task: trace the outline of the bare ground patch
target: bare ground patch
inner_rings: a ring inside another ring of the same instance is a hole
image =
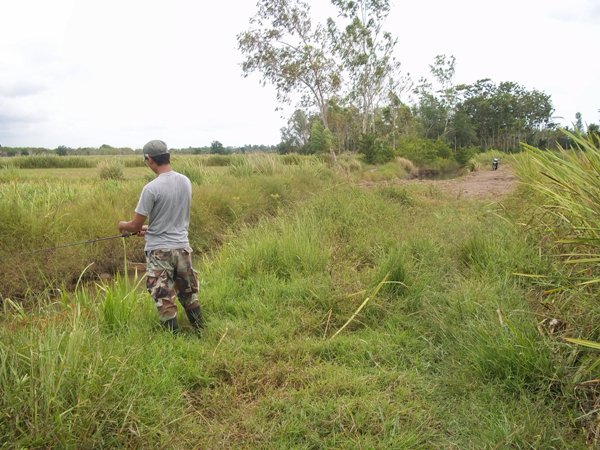
[[[381,182],[363,182],[360,186],[369,187],[387,185],[407,185],[412,184],[431,185],[436,187],[452,196],[477,199],[491,199],[503,196],[509,193],[516,187],[517,179],[510,167],[506,165],[503,165],[494,171],[489,169],[476,171],[472,172],[465,176],[458,178],[446,180],[428,180],[424,179],[404,180],[396,180]]]

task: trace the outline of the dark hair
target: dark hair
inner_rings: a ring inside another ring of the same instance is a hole
[[[170,156],[169,152],[164,154],[153,156],[151,156],[152,160],[159,166],[163,165],[170,164]]]

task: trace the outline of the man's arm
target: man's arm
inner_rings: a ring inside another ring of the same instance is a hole
[[[139,233],[148,227],[143,225],[147,217],[135,212],[133,219],[129,221],[119,221],[118,226],[119,232],[124,233],[126,232]]]

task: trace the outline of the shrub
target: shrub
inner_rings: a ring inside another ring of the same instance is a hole
[[[220,155],[211,155],[204,159],[203,160],[203,164],[206,166],[229,166],[240,160],[240,156]]]
[[[403,167],[399,164],[395,162],[388,162],[388,163],[378,166],[365,172],[362,176],[362,178],[368,181],[380,181],[396,179],[403,179],[407,178],[407,174]]]
[[[443,158],[446,154],[450,155],[450,148],[439,141],[434,141],[430,139],[408,138],[399,143],[399,155],[409,159],[414,163],[420,166],[433,163],[439,158]]]
[[[387,145],[373,134],[372,133],[368,133],[362,135],[359,141],[359,152],[364,156],[364,161],[368,164],[382,164],[390,161],[395,157],[393,150]]]
[[[475,147],[462,147],[456,149],[455,155],[455,159],[459,164],[463,166],[467,165],[472,158],[479,152],[479,149]]]
[[[396,161],[403,169],[403,170],[409,174],[411,174],[415,171],[415,167],[413,163],[408,159],[400,157],[396,157]]]
[[[104,179],[120,180],[124,179],[124,167],[122,163],[118,161],[103,161],[98,164],[99,174],[99,178]]]
[[[471,158],[468,164],[471,170],[491,169],[492,161],[495,158],[499,158],[500,162],[507,159],[511,159],[514,158],[505,153],[498,150],[489,150],[483,153],[475,153]]]
[[[326,130],[320,121],[315,121],[311,129],[310,137],[308,145],[310,153],[314,153],[318,154],[323,153],[330,153],[333,143],[333,136],[331,132],[327,128]]]

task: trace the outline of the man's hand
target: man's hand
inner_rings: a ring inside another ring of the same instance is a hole
[[[141,230],[136,233],[139,236],[143,236],[145,235],[148,228],[148,225],[143,225]]]
[[[146,217],[135,212],[134,217],[131,221],[119,221],[117,227],[120,233],[133,233],[141,235],[144,235],[147,229],[147,225],[144,224]]]
[[[127,228],[128,222],[126,221],[119,221],[117,227],[120,233],[123,234],[129,232],[128,227]]]

